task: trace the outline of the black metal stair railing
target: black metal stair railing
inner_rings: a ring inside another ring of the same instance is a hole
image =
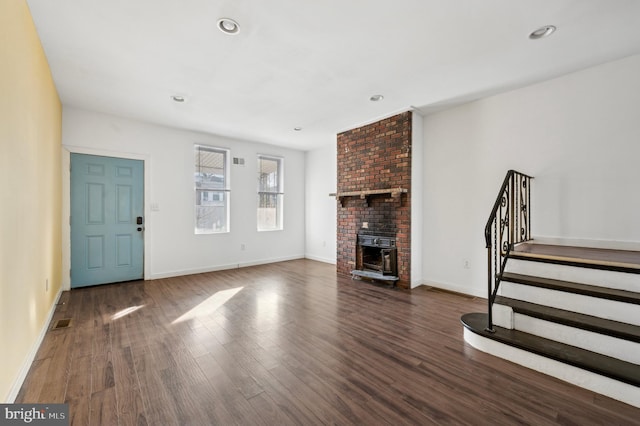
[[[509,254],[515,245],[531,239],[530,206],[531,193],[530,188],[530,181],[534,178],[514,170],[509,170],[506,175],[493,207],[485,228],[485,239],[488,256],[488,310],[487,331],[493,332],[493,322],[492,309],[506,265]]]

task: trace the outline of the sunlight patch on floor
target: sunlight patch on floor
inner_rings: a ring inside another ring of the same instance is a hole
[[[126,308],[122,310],[121,310],[112,316],[111,319],[114,320],[121,318],[134,312],[144,307],[146,305],[137,305],[139,306],[134,306]]]
[[[199,317],[208,315],[214,312],[244,288],[243,286],[235,288],[224,290],[217,292],[173,321],[172,324],[174,324]]]

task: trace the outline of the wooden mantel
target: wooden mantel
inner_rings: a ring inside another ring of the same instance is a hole
[[[365,200],[365,205],[368,206],[369,202],[369,197],[373,195],[377,195],[390,194],[392,198],[397,198],[399,199],[402,193],[406,193],[409,191],[405,188],[386,188],[384,189],[377,189],[356,191],[344,192],[330,193],[329,195],[334,197],[340,202],[341,208],[343,205],[343,199],[347,197],[358,197],[361,199]]]

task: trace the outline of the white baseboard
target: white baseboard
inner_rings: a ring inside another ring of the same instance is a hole
[[[196,268],[168,271],[166,272],[154,273],[144,279],[148,280],[153,280],[188,275],[204,273],[219,271],[223,270],[236,269],[244,267],[255,266],[292,260],[301,259],[305,257],[302,253],[301,255],[296,255],[283,257],[262,259],[251,261],[228,264],[217,265],[203,268]]]
[[[305,254],[305,258],[308,259],[321,262],[335,265],[337,263],[335,258],[332,259],[313,255],[309,254]]]
[[[203,268],[196,268],[176,270],[169,271],[157,273],[154,273],[148,276],[145,276],[145,280],[151,280],[167,278],[188,275],[211,272],[231,269],[235,269],[239,268],[239,263],[234,263],[232,264],[227,264],[219,265]]]
[[[50,327],[52,319],[61,296],[63,290],[61,288],[58,292],[50,309],[44,324],[40,332],[30,350],[25,358],[16,378],[8,394],[5,399],[6,403],[14,403],[17,396],[32,365],[38,350],[39,349],[46,334]]]
[[[290,256],[275,258],[269,258],[256,260],[247,262],[243,262],[239,263],[239,268],[245,267],[262,265],[266,264],[275,263],[293,260],[303,259],[305,258],[304,254],[299,254],[297,255]]]
[[[436,288],[453,292],[486,299],[487,296],[486,291],[482,292],[477,291],[474,289],[467,287],[460,286],[452,284],[438,282],[432,281],[423,281],[422,285]]]

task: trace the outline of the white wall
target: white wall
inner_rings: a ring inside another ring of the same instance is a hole
[[[61,163],[61,130],[62,108],[50,70],[26,1],[0,1],[0,118],[0,348],[0,403],[11,403],[15,400],[43,339],[61,293]]]
[[[424,153],[424,142],[423,117],[415,111],[412,111],[412,155],[411,178],[411,284],[411,288],[421,285],[423,280],[423,250],[424,246],[423,231],[424,199],[424,181],[423,177],[424,169],[423,159]]]
[[[424,241],[424,283],[460,292],[486,296],[486,252],[483,239],[483,228],[507,169],[515,169],[535,177],[532,187],[532,235],[539,237],[579,240],[596,247],[617,244],[627,247],[640,247],[640,198],[637,187],[640,180],[640,56],[633,56],[424,117],[424,186],[425,190]],[[464,268],[464,260],[469,260],[469,269]]]
[[[329,146],[307,152],[305,157],[306,167],[306,185],[305,189],[306,203],[305,207],[306,217],[306,243],[305,252],[307,258],[336,264],[337,200],[327,194],[336,192],[337,184],[337,144],[335,140]]]
[[[217,136],[163,127],[92,112],[65,107],[63,111],[63,145],[67,151],[145,159],[145,204],[146,218],[145,253],[145,278],[151,279],[304,257],[305,183],[304,152]],[[231,165],[231,202],[230,233],[195,236],[194,231],[193,149],[195,143],[231,149],[231,157],[245,158],[245,166]],[[284,157],[284,231],[257,232],[256,223],[257,153]],[[68,247],[65,243],[65,264],[68,269]],[[68,188],[67,192],[64,215],[68,215]],[[158,204],[158,211],[150,211],[152,203]],[[64,230],[67,242],[69,229]],[[67,287],[69,277],[64,273]],[[240,250],[243,243],[246,250]]]

